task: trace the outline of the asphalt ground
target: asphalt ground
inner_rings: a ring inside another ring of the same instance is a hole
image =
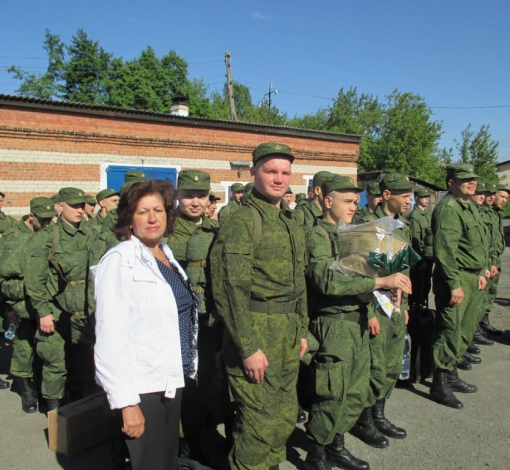
[[[383,470],[417,469],[469,470],[490,469],[505,470],[510,468],[510,412],[508,403],[510,384],[510,271],[510,247],[503,256],[503,271],[495,306],[491,315],[491,322],[505,333],[497,338],[494,346],[481,346],[482,364],[473,366],[472,371],[460,372],[462,378],[478,386],[478,394],[456,394],[464,403],[463,410],[454,410],[437,404],[428,399],[429,379],[422,383],[415,384],[413,389],[397,388],[387,404],[386,415],[391,421],[407,430],[408,436],[405,440],[393,440],[387,449],[373,449],[350,435],[346,435],[346,447],[355,455],[368,461],[372,469]],[[47,422],[45,414],[41,412],[26,414],[21,411],[20,398],[15,389],[0,390],[0,469],[75,470],[106,470],[110,468],[108,443],[101,444],[73,457],[68,457],[50,452],[47,443]],[[288,442],[287,461],[280,465],[280,470],[303,469],[303,462],[309,445],[303,427],[299,425]],[[211,427],[203,445],[214,461],[224,461],[224,443],[221,426],[216,429]],[[0,377],[8,379],[10,344],[2,338],[0,342]]]

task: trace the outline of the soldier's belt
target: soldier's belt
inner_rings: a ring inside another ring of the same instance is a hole
[[[186,263],[186,266],[189,267],[206,267],[206,262],[205,260],[203,261],[191,261]]]
[[[300,313],[301,309],[301,299],[289,302],[281,302],[259,301],[252,299],[250,301],[250,311],[261,313],[274,314]]]
[[[316,316],[322,316],[330,318],[359,323],[360,318],[361,316],[360,312],[354,311],[355,312],[335,313],[330,313],[332,314],[326,313],[321,313]]]
[[[69,281],[67,284],[67,286],[74,286],[84,284],[86,283],[86,280],[84,278],[83,280]]]
[[[477,269],[460,268],[459,267],[460,271],[461,271],[476,275],[480,274],[481,270],[482,269],[475,270]]]
[[[74,312],[73,311],[72,316],[77,317],[84,317],[86,316],[84,311],[76,311],[78,312]]]
[[[204,294],[205,290],[203,288],[196,286],[192,286],[192,290],[199,294]]]

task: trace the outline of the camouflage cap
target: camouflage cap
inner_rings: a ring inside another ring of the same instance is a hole
[[[333,175],[333,177],[327,180],[323,183],[321,187],[324,197],[334,191],[344,191],[346,190],[356,192],[361,192],[364,190],[358,186],[357,187],[352,178],[345,176],[337,175]]]
[[[221,197],[216,196],[212,191],[209,195],[209,201],[211,202],[215,202],[221,200]]]
[[[472,165],[465,163],[456,163],[454,164],[450,164],[446,166],[447,178],[452,178],[452,177],[460,179],[473,179],[479,176],[474,173],[474,169]]]
[[[135,184],[140,183],[146,182],[146,180],[133,178],[122,185],[119,191],[119,195],[122,196],[129,187]]]
[[[392,172],[393,173],[388,173],[380,180],[379,184],[381,191],[388,190],[412,190],[413,186],[409,179],[406,175],[400,173]]]
[[[295,199],[296,202],[301,202],[299,201],[305,200],[307,199],[307,195],[304,193],[297,193]]]
[[[477,185],[476,192],[479,192],[478,186],[479,186],[481,182],[485,189],[484,188],[483,192],[487,192],[491,194],[495,194],[498,190],[497,185],[495,182],[487,180],[483,181],[477,180]]]
[[[252,155],[252,161],[255,166],[257,161],[265,157],[270,156],[278,156],[288,158],[292,163],[295,158],[291,153],[291,149],[288,145],[272,142],[267,142],[259,145],[253,150]]]
[[[251,191],[254,188],[255,184],[254,182],[251,182],[247,183],[244,187],[245,192]]]
[[[481,180],[477,180],[477,184],[475,192],[475,194],[479,194],[483,193],[488,192],[487,187],[485,182]]]
[[[315,174],[314,174],[312,187],[312,191],[317,186],[322,186],[323,183],[328,179],[334,176],[334,174],[328,171],[320,171]]]
[[[140,170],[131,170],[127,172],[126,172],[124,176],[125,182],[128,182],[133,180],[146,181],[147,181],[146,173]]]
[[[380,187],[378,182],[373,182],[366,185],[366,192],[369,194],[376,196],[381,196],[382,193],[381,192]]]
[[[85,203],[89,204],[90,205],[96,205],[97,203],[96,199],[93,196],[89,195],[85,195],[86,198]]]
[[[236,192],[245,191],[245,188],[243,184],[241,183],[235,183],[231,185],[231,191]]]
[[[96,199],[98,203],[103,200],[113,196],[115,195],[119,195],[119,192],[118,192],[113,189],[108,188],[101,191],[96,194]]]
[[[42,197],[35,197],[30,202],[30,212],[34,214],[38,217],[43,219],[52,218],[58,214],[54,208],[54,202],[50,198]]]
[[[509,186],[502,183],[498,183],[497,186],[497,190],[500,191],[505,191],[510,193],[510,188]]]
[[[85,195],[83,191],[77,188],[69,187],[59,189],[58,196],[59,202],[64,202],[68,204],[82,204],[87,202],[89,196]]]
[[[208,173],[198,170],[183,170],[179,172],[178,179],[178,189],[189,190],[203,190],[210,191],[210,176]]]
[[[54,204],[58,203],[59,201],[60,203],[59,198],[59,193],[57,193],[53,195],[50,198],[50,199],[53,203]]]
[[[429,191],[424,188],[417,188],[414,193],[415,197],[430,197]]]
[[[285,194],[293,194],[293,192],[290,186],[289,186],[286,191]]]

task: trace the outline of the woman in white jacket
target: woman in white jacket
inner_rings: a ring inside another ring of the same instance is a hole
[[[176,470],[177,462],[181,391],[184,386],[184,377],[194,377],[197,369],[196,339],[198,330],[197,311],[197,299],[184,272],[175,260],[167,244],[160,240],[171,233],[174,220],[174,201],[172,183],[161,181],[135,183],[123,194],[118,207],[118,222],[113,230],[121,243],[107,252],[96,267],[92,268],[95,278],[96,316],[96,341],[95,350],[96,378],[106,392],[111,408],[122,414],[122,428],[130,454],[133,469]]]

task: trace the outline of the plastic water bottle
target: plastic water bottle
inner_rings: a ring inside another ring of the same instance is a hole
[[[11,324],[8,329],[5,333],[4,335],[7,340],[12,340],[14,339],[17,328],[17,326],[13,324]]]
[[[405,343],[402,361],[402,368],[399,379],[402,380],[408,380],[410,377],[411,355],[411,339],[406,327]]]

